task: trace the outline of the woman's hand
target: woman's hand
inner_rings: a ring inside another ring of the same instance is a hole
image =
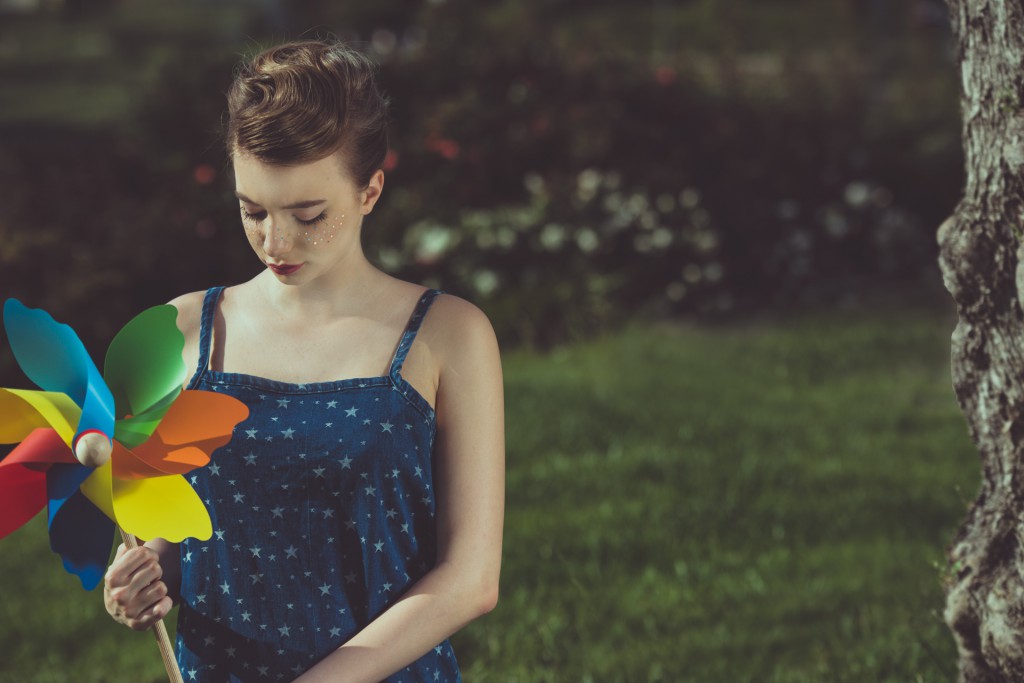
[[[169,613],[173,605],[167,586],[162,580],[163,574],[159,555],[154,549],[144,546],[128,550],[122,543],[118,549],[114,561],[106,572],[104,586],[104,601],[106,609],[114,620],[137,631],[147,630]]]

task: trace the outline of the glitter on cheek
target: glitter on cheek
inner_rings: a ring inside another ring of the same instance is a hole
[[[320,232],[317,226],[304,232],[305,241],[313,246],[318,246],[330,243],[335,236],[338,229],[343,226],[343,220],[346,216],[342,215],[337,219],[327,224],[326,230]]]
[[[346,217],[343,213],[338,219],[329,226],[330,230],[329,234],[326,235],[325,240],[326,243],[330,243],[333,238],[335,237],[336,231],[344,225],[343,220]]]
[[[291,231],[292,236],[297,240],[300,236],[313,247],[331,243],[344,224],[345,215],[343,213],[340,217],[326,224],[325,229],[321,230],[319,225],[310,226],[300,233],[296,230]],[[260,226],[261,222],[248,217],[245,207],[239,207],[244,230],[254,247],[263,242],[265,238]],[[276,229],[272,226],[270,230],[270,240],[280,243],[288,241],[285,228],[280,226]]]
[[[257,221],[248,217],[248,215],[244,207],[240,207],[240,214],[242,218],[243,228],[251,243],[255,247],[264,240],[257,225]],[[283,230],[278,229],[276,233],[271,235],[271,240],[275,240],[278,242],[285,242],[286,238],[283,234]]]

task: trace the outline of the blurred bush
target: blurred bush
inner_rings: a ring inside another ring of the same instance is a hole
[[[370,258],[399,277],[426,282],[481,303],[505,340],[544,346],[591,332],[636,314],[730,315],[763,308],[842,299],[868,286],[902,286],[935,277],[934,230],[958,199],[961,181],[956,82],[941,17],[930,2],[740,2],[655,0],[649,4],[547,0],[493,2],[387,0],[372,5],[319,7],[319,3],[231,2],[163,5],[151,1],[32,11],[0,23],[0,98],[6,103],[0,113],[0,216],[2,289],[67,316],[91,317],[94,333],[104,338],[137,309],[190,290],[251,276],[257,267],[240,235],[229,174],[219,135],[225,90],[238,55],[287,36],[332,34],[357,43],[380,60],[382,82],[396,103],[385,201],[363,227]]]

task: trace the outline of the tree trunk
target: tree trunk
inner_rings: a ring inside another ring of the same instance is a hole
[[[964,195],[955,212],[939,229],[940,261],[945,285],[956,303],[960,320],[952,336],[952,374],[955,393],[981,457],[983,475],[980,491],[949,550],[949,570],[945,619],[957,641],[961,683],[1024,682],[1024,457],[1024,319],[1021,298],[1024,290],[1024,252],[1021,247],[1024,224],[1024,0],[948,0],[961,74],[962,127],[967,176]]]

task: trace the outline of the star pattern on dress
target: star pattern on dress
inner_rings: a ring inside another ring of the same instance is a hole
[[[406,332],[389,375],[335,383],[284,384],[238,374],[219,388],[250,406],[250,417],[238,426],[230,443],[215,453],[209,466],[196,470],[195,490],[210,508],[214,534],[207,542],[188,538],[182,545],[182,599],[190,607],[179,612],[178,653],[180,668],[187,680],[222,680],[223,671],[246,671],[245,680],[292,680],[357,633],[371,615],[382,613],[433,566],[436,545],[431,461],[435,436],[433,413],[398,373],[413,338]],[[453,680],[458,678],[454,656],[447,641],[406,668],[400,680]],[[211,383],[202,375],[193,388],[209,388]],[[419,321],[414,317],[407,329],[413,336]],[[210,631],[203,623],[217,624],[217,631]]]

